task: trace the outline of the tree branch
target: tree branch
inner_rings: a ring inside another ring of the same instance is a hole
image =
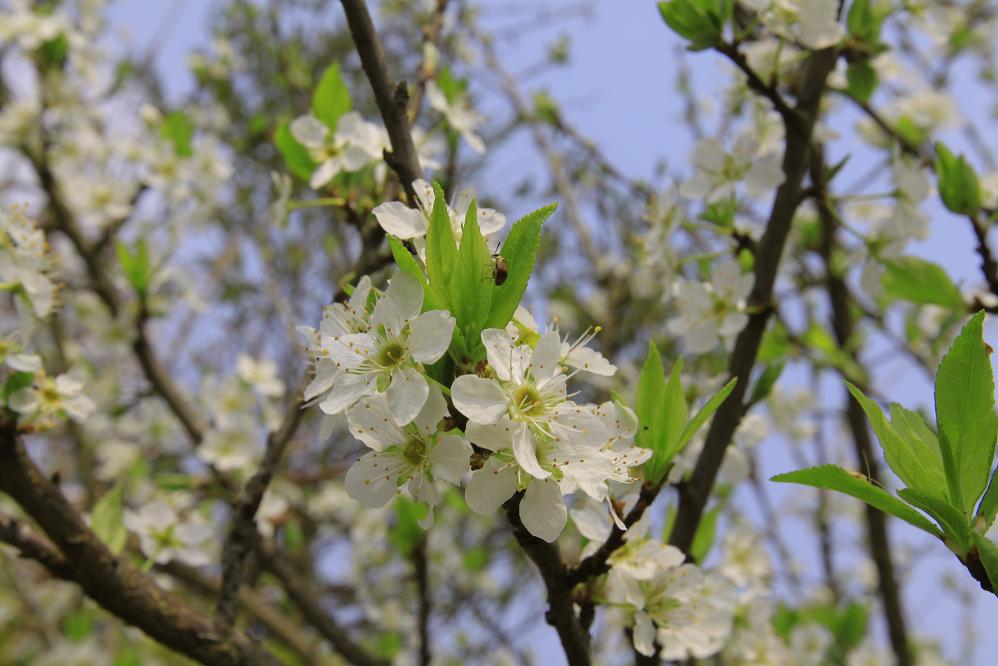
[[[373,657],[351,639],[349,633],[328,614],[314,595],[314,587],[299,575],[293,562],[289,561],[284,555],[269,547],[261,544],[257,551],[264,568],[274,574],[281,583],[283,588],[302,615],[332,646],[337,653],[354,666],[389,666],[388,662]]]
[[[764,234],[759,242],[755,257],[755,278],[753,288],[748,300],[749,320],[737,338],[729,362],[729,377],[738,379],[735,388],[716,413],[709,427],[704,446],[689,480],[679,485],[679,504],[670,543],[688,553],[725,453],[744,412],[743,405],[760,344],[772,311],[773,288],[786,241],[795,214],[801,200],[802,183],[809,163],[811,140],[827,78],[838,56],[834,48],[814,52],[805,63],[797,102],[792,115],[784,117],[787,144],[783,160],[784,183],[778,188]]]
[[[609,536],[599,549],[584,559],[575,567],[569,570],[568,574],[569,584],[573,586],[584,582],[588,579],[606,573],[610,568],[608,561],[609,557],[624,544],[624,537],[627,533],[614,524]],[[639,520],[654,501],[663,486],[663,482],[655,485],[644,485],[641,489],[637,503],[632,508],[624,519],[624,523],[628,528],[632,526]]]
[[[827,183],[824,179],[825,169],[822,150],[818,147],[812,156],[811,177],[817,192],[816,203],[822,226],[821,256],[825,266],[826,287],[831,307],[832,329],[840,348],[846,351],[854,361],[859,362],[851,343],[855,328],[848,287],[833,265],[833,254],[836,243],[836,216],[831,209],[825,191]],[[910,666],[913,662],[906,626],[904,610],[893,562],[885,513],[865,503],[864,512],[869,542],[869,549],[878,574],[878,586],[891,644],[898,666]],[[875,453],[863,407],[843,388],[846,401],[846,418],[851,432],[857,459],[866,466],[866,474],[874,484],[881,485],[878,459]],[[863,383],[856,377],[850,377],[851,381],[862,388]]]
[[[417,200],[412,182],[421,177],[422,171],[411,133],[407,114],[408,94],[403,81],[396,89],[389,73],[383,49],[364,0],[341,0],[351,34],[355,43],[363,69],[372,88],[379,111],[386,128],[392,148],[391,152],[385,152],[384,159],[397,174],[411,206],[415,206]]]
[[[418,592],[418,607],[419,657],[421,666],[430,666],[432,659],[429,623],[432,610],[432,591],[429,580],[429,569],[427,536],[425,533],[414,546],[412,553],[412,558]]]
[[[274,636],[293,650],[308,664],[317,664],[325,662],[319,656],[317,648],[319,642],[317,638],[303,631],[293,618],[289,617],[285,612],[274,607],[262,596],[254,590],[241,588],[238,597],[240,606],[254,619],[261,623]],[[174,560],[164,565],[157,566],[158,570],[171,576],[205,595],[217,595],[221,589],[221,581],[205,574],[195,568]]]
[[[42,565],[55,577],[66,581],[75,582],[72,570],[64,558],[48,540],[41,536],[34,533],[30,528],[19,521],[11,517],[0,515],[0,541],[14,547],[22,558],[32,560]]]
[[[41,155],[26,153],[47,196],[54,215],[55,228],[67,237],[84,263],[95,293],[105,305],[112,318],[116,318],[123,309],[121,298],[106,268],[106,264],[99,246],[91,246],[78,226],[72,213],[61,199],[56,181],[45,157],[44,149]],[[152,347],[146,326],[149,319],[149,314],[143,303],[135,323],[136,335],[132,348],[146,378],[156,393],[162,397],[195,444],[200,443],[205,427],[161,364]]]
[[[229,530],[223,546],[221,587],[216,612],[218,619],[225,625],[230,626],[234,623],[240,588],[245,571],[247,559],[252,552],[257,533],[255,520],[258,509],[287,447],[302,419],[304,402],[302,395],[307,375],[295,393],[296,397],[288,406],[278,429],[268,435],[265,452],[259,467],[245,484],[233,508]]]
[[[59,490],[35,465],[28,455],[12,421],[0,424],[0,490],[9,495],[41,528],[62,554],[75,580],[87,595],[104,608],[124,621],[138,628],[165,646],[209,666],[273,665],[280,664],[273,656],[249,638],[234,632],[220,632],[210,619],[175,596],[168,593],[124,559],[115,557],[87,526]]]
[[[544,582],[547,592],[548,610],[545,615],[546,621],[556,629],[562,644],[569,666],[589,666],[591,662],[589,651],[589,638],[576,615],[573,607],[572,590],[573,586],[569,580],[568,572],[562,560],[558,546],[554,543],[548,543],[530,534],[520,521],[519,512],[522,493],[517,493],[503,505],[514,536],[522,549],[536,566]]]

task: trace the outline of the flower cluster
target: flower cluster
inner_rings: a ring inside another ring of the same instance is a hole
[[[628,439],[634,433],[635,419],[628,409],[611,402],[599,406],[574,403],[567,390],[567,380],[572,376],[563,370],[571,365],[592,367],[596,372],[616,371],[599,354],[582,346],[564,344],[556,330],[533,334],[535,345],[521,343],[506,330],[489,329],[481,333],[489,365],[480,375],[469,374],[457,377],[452,388],[453,404],[469,421],[466,433],[471,442],[492,453],[481,469],[474,472],[465,492],[469,507],[480,513],[490,514],[517,491],[525,491],[520,505],[520,518],[531,533],[550,542],[557,538],[567,521],[567,507],[562,496],[580,491],[597,502],[608,501],[611,481],[626,483],[631,480],[629,468],[643,463],[651,452],[635,447]],[[595,354],[599,361],[580,360]]]
[[[706,573],[694,564],[684,562],[685,557],[679,549],[645,538],[633,539],[618,553],[603,586],[603,601],[622,610],[629,617],[635,651],[648,656],[655,654],[657,641],[661,657],[668,660],[703,659],[719,652],[730,634],[736,602],[735,588],[725,577],[714,573]]]
[[[56,288],[49,275],[49,261],[44,233],[25,213],[24,209],[19,206],[9,209],[0,209],[0,290],[17,291],[24,296],[37,317],[44,318],[52,311],[55,303]]]

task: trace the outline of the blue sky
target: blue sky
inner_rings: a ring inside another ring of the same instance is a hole
[[[530,82],[544,85],[559,103],[567,118],[585,135],[594,139],[611,161],[629,175],[650,178],[657,162],[664,159],[675,168],[681,168],[693,145],[682,125],[680,101],[672,89],[676,43],[659,18],[654,2],[595,2],[592,13],[497,44],[500,56],[511,73],[523,71],[536,63],[548,42],[563,32],[571,35],[571,65]],[[180,94],[192,85],[186,69],[186,53],[208,42],[204,21],[213,3],[203,0],[178,0],[156,4],[141,0],[119,0],[111,9],[114,34],[126,30],[129,38],[116,46],[136,49],[159,35],[158,65],[172,96]],[[949,571],[957,576],[966,575],[944,548],[918,538],[906,527],[893,525],[894,535],[917,549],[928,547],[930,555],[916,570],[920,581],[905,590],[910,625],[917,631],[941,640],[951,658],[959,654],[960,618],[952,602],[938,602],[937,573]],[[966,224],[955,217],[938,220],[928,241],[913,244],[913,251],[943,264],[957,280],[978,281],[978,263]],[[897,365],[880,374],[880,387],[905,405],[931,405],[931,387],[923,376]],[[526,159],[528,139],[520,137],[502,156],[492,171],[495,181],[479,183],[480,190],[501,192],[510,179],[502,174],[536,171],[543,179],[544,167]],[[718,57],[707,54],[688,55],[697,89],[716,92],[718,81],[727,80],[727,68]],[[529,640],[554,664],[561,658],[554,633],[542,625]],[[500,25],[521,21],[505,18],[504,6],[523,7],[531,3],[494,0],[486,3],[485,22]],[[774,473],[794,467],[781,444],[775,443],[763,460],[764,471]],[[976,664],[986,665],[988,654],[998,653],[998,634],[984,630]],[[980,593],[977,607],[994,615],[996,599]],[[805,535],[804,528],[798,524],[785,531],[789,540]],[[532,207],[528,202],[522,210],[506,210],[513,218]],[[961,81],[957,91],[967,90],[968,100],[971,81]],[[984,115],[984,105],[979,105],[969,113]],[[826,390],[840,393],[834,385],[826,383]],[[575,5],[567,0],[547,6]],[[813,558],[816,551],[801,554],[801,558]],[[933,208],[933,216],[946,214]],[[783,489],[775,491],[777,502]]]

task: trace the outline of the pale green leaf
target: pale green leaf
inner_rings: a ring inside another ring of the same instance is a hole
[[[737,382],[737,377],[730,379],[714,396],[713,395],[686,425],[675,447],[674,455],[682,451],[690,440],[716,411],[727,398],[733,390]]]
[[[481,233],[477,218],[477,204],[473,201],[468,209],[462,232],[461,242],[458,252],[457,263],[451,283],[451,294],[452,312],[470,347],[469,351],[474,357],[476,349],[480,346],[481,333],[489,315],[493,295],[492,258],[485,240]]]
[[[935,401],[942,456],[952,503],[960,507],[965,515],[970,515],[987,486],[993,462],[998,431],[998,419],[995,412],[994,380],[989,355],[989,349],[983,340],[983,325],[984,315],[983,311],[970,319],[940,363],[936,378]]]
[[[351,109],[351,99],[349,90],[343,80],[338,63],[333,63],[324,72],[313,94],[312,103],[312,114],[326,125],[331,131],[335,131],[339,118]]]
[[[972,537],[982,564],[984,567],[991,584],[992,589],[998,590],[998,546],[986,536],[972,531]]]
[[[966,553],[970,546],[971,536],[971,529],[966,518],[959,509],[950,505],[947,500],[921,492],[913,488],[906,488],[898,491],[898,495],[908,503],[930,515],[944,531],[947,540],[958,554],[962,555]]]
[[[840,492],[849,495],[885,512],[895,516],[928,533],[941,538],[941,533],[928,519],[901,500],[875,485],[858,473],[849,471],[834,465],[822,465],[774,476],[771,481],[785,483],[793,483]]]
[[[116,485],[101,497],[95,504],[91,514],[92,529],[96,535],[108,548],[115,555],[121,554],[128,536],[123,523],[123,492],[120,486]]]
[[[899,299],[922,305],[932,304],[952,309],[958,309],[964,306],[962,295],[945,270],[937,264],[917,257],[910,256],[900,258],[883,260],[884,272],[882,280],[885,296],[891,299]]]
[[[846,381],[848,390],[864,411],[879,441],[888,465],[905,484],[928,494],[942,498],[947,497],[946,482],[938,442],[919,414],[909,411],[898,405],[891,405],[893,422],[888,421],[880,407],[862,393],[861,389]]]
[[[285,122],[278,126],[274,136],[274,143],[283,158],[288,169],[293,175],[302,180],[308,181],[317,166],[310,156],[306,148],[297,141],[290,130],[288,122]]]
[[[433,187],[435,195],[426,242],[426,264],[429,281],[439,295],[447,298],[446,306],[450,306],[450,279],[456,264],[458,251],[443,190],[435,181]]]
[[[503,246],[500,254],[506,260],[508,275],[504,284],[494,286],[491,309],[485,328],[503,328],[511,319],[524,294],[533,269],[540,240],[542,224],[557,209],[557,204],[550,204],[526,215],[514,223]]]

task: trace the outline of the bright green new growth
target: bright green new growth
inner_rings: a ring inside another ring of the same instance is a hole
[[[895,404],[890,405],[891,419],[857,387],[847,383],[849,391],[865,411],[882,447],[887,464],[907,487],[898,491],[899,499],[860,475],[830,464],[775,476],[772,481],[795,483],[844,492],[942,539],[966,563],[975,557],[979,558],[993,585],[998,586],[998,548],[984,535],[993,523],[998,506],[998,493],[992,472],[998,435],[998,416],[995,411],[995,388],[989,347],[983,340],[983,310],[968,321],[941,362],[936,376],[935,401],[938,436],[918,413]],[[942,531],[933,526],[919,511],[931,517]]]
[[[659,11],[666,24],[675,32],[690,41],[689,50],[694,51],[706,49],[716,45],[721,41],[725,24],[729,21],[732,15],[734,4],[732,0],[670,0],[657,3]]]
[[[936,158],[935,169],[938,176],[938,184],[940,196],[947,209],[954,213],[971,216],[975,216],[981,208],[980,187],[977,175],[973,168],[962,155],[954,156],[943,144],[939,143],[936,146]]]
[[[425,291],[424,310],[449,309],[457,323],[451,355],[476,360],[485,356],[480,333],[487,328],[503,328],[510,321],[525,292],[536,259],[542,224],[557,209],[557,204],[551,204],[530,213],[513,224],[500,253],[507,263],[507,280],[501,285],[496,285],[492,273],[492,255],[479,227],[476,204],[472,202],[466,213],[459,244],[455,237],[444,193],[439,184],[434,183],[434,204],[431,211],[426,241],[425,274],[417,260],[399,240],[389,238],[394,260],[401,270],[417,278]]]
[[[649,343],[649,352],[639,378],[635,402],[635,411],[640,425],[634,441],[640,446],[654,451],[644,468],[646,481],[657,483],[666,474],[672,461],[720,406],[734,388],[737,378],[733,378],[689,420],[685,394],[681,384],[682,360],[678,360],[666,379],[661,357],[654,343]]]

